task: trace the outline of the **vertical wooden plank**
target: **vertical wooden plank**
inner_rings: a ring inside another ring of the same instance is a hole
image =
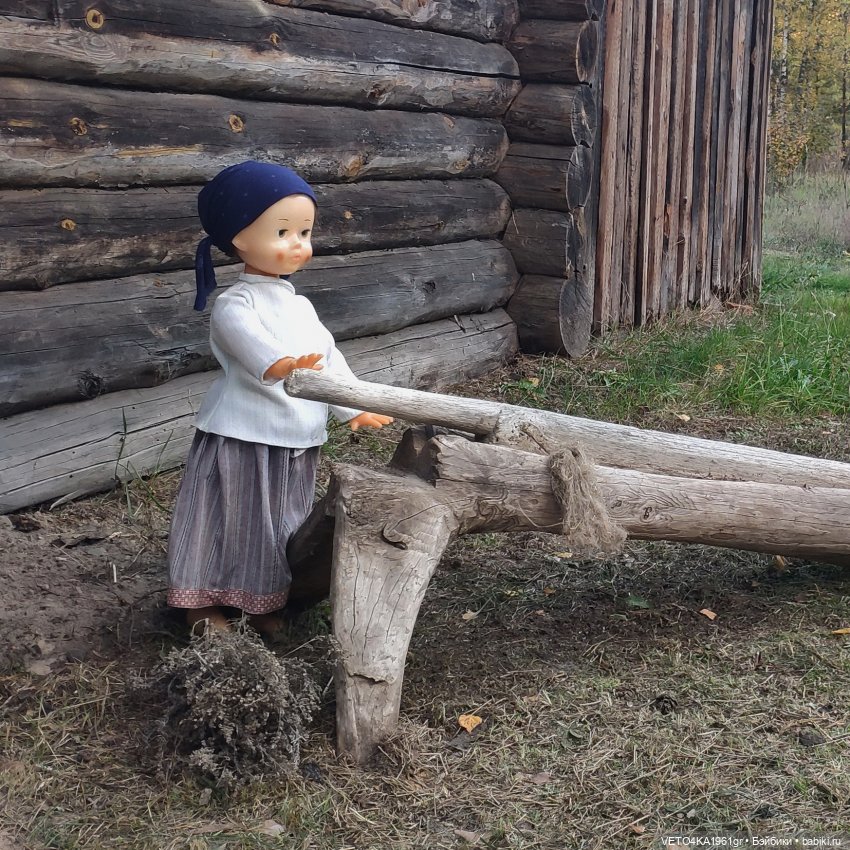
[[[671,57],[670,116],[668,142],[668,158],[666,174],[666,189],[667,195],[664,218],[664,235],[659,313],[665,315],[677,306],[677,294],[675,289],[678,260],[681,174],[681,163],[683,152],[683,126],[682,117],[684,93],[684,75],[686,63],[684,53],[687,2],[680,2],[674,7]]]
[[[639,218],[636,284],[635,289],[636,311],[636,324],[641,325],[647,321],[648,311],[647,296],[650,271],[650,248],[652,240],[651,202],[654,192],[654,184],[652,180],[654,157],[654,142],[658,118],[653,108],[657,71],[657,52],[656,48],[660,0],[647,0],[645,66],[642,109],[644,117],[642,140],[641,181],[639,204]]]
[[[710,0],[714,29],[712,52],[708,57],[712,78],[711,102],[706,104],[708,109],[707,156],[708,164],[706,202],[702,224],[704,241],[701,245],[703,269],[699,299],[699,305],[704,307],[709,304],[714,286],[714,277],[713,256],[715,211],[718,196],[717,181],[718,132],[720,105],[720,63],[723,50],[723,22],[724,0]]]
[[[680,244],[677,254],[676,277],[676,308],[683,309],[687,308],[690,292],[692,221],[693,195],[696,183],[694,171],[695,165],[696,119],[698,110],[697,89],[701,16],[699,12],[698,0],[688,0],[686,15],[686,33],[684,60],[686,65],[684,80],[684,106],[682,116],[683,135],[682,140],[683,151],[680,182],[681,195],[679,224]]]
[[[630,116],[628,132],[628,162],[625,187],[626,222],[624,240],[623,286],[620,311],[623,321],[632,326],[640,323],[638,300],[635,293],[639,286],[638,280],[639,238],[641,207],[641,181],[644,151],[644,76],[647,59],[646,43],[647,11],[641,3],[636,3],[632,22],[632,54],[629,109]]]
[[[622,10],[621,22],[617,114],[617,139],[614,183],[615,197],[613,213],[613,251],[611,271],[612,290],[610,299],[611,325],[623,324],[630,326],[633,321],[629,312],[623,312],[621,308],[625,283],[624,269],[626,265],[624,238],[627,206],[624,191],[627,169],[628,141],[631,134],[630,97],[630,85],[632,50],[632,28],[635,4],[632,0],[626,0]]]
[[[652,142],[653,158],[647,177],[653,187],[650,199],[649,219],[652,230],[649,247],[648,275],[646,282],[646,313],[648,318],[656,318],[660,315],[662,261],[667,188],[665,176],[667,172],[671,82],[674,0],[659,0],[658,11],[658,25],[656,29],[656,78],[652,101],[655,123]]]
[[[713,153],[715,161],[715,176],[713,184],[716,188],[711,226],[712,230],[711,263],[714,294],[721,298],[725,296],[728,284],[725,274],[724,254],[726,247],[724,243],[724,225],[728,211],[728,182],[730,170],[728,166],[728,145],[731,92],[731,75],[733,51],[732,38],[735,14],[732,5],[734,0],[721,0],[720,9],[719,67],[718,86],[717,128],[713,142]]]
[[[611,278],[615,246],[613,238],[616,186],[615,182],[618,126],[619,82],[623,5],[633,0],[608,0],[605,16],[605,40],[602,103],[600,186],[597,233],[596,272],[594,306],[594,328],[601,334],[610,324],[612,313],[612,291],[615,283]]]
[[[749,133],[753,103],[757,90],[754,84],[753,71],[754,50],[758,47],[754,42],[758,28],[758,9],[755,1],[748,9],[747,24],[742,37],[742,92],[740,100],[740,122],[738,158],[739,168],[736,182],[738,191],[733,231],[736,271],[736,298],[742,298],[748,288],[747,279],[750,273],[751,258],[743,256],[743,244],[745,235],[749,228],[747,220],[747,160]]]

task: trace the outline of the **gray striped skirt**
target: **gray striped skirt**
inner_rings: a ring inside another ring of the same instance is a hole
[[[286,554],[287,541],[304,520],[312,507],[320,447],[312,447],[295,457],[295,449],[251,443],[198,430],[193,441],[174,509],[168,551],[169,584],[168,605],[192,609],[211,606],[232,606],[251,614],[262,614],[282,608],[287,599],[291,576]]]

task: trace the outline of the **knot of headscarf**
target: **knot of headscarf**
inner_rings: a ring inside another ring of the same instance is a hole
[[[198,197],[198,213],[204,230],[208,235],[200,241],[196,253],[195,265],[196,279],[196,295],[194,308],[199,311],[205,309],[207,298],[217,286],[211,254],[212,244],[229,255],[236,254],[231,240],[253,222],[268,208],[283,198],[293,195],[306,195],[316,203],[314,192],[308,184],[292,170],[282,166],[254,161],[246,161],[224,169],[202,188]]]

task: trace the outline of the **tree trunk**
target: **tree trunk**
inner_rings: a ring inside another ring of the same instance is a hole
[[[530,423],[552,443],[584,447],[600,465],[685,477],[850,489],[850,464],[682,435],[642,429],[493,402],[348,381],[308,370],[297,370],[286,380],[286,390],[292,395],[342,405],[358,405],[365,409],[418,423],[441,425],[483,436],[497,434],[508,435]]]

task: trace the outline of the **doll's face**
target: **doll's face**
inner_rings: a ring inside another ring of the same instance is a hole
[[[232,243],[245,263],[247,272],[277,276],[291,274],[303,267],[312,257],[311,235],[315,217],[315,207],[313,201],[305,195],[294,195],[282,199],[267,209],[253,222],[234,237]]]

